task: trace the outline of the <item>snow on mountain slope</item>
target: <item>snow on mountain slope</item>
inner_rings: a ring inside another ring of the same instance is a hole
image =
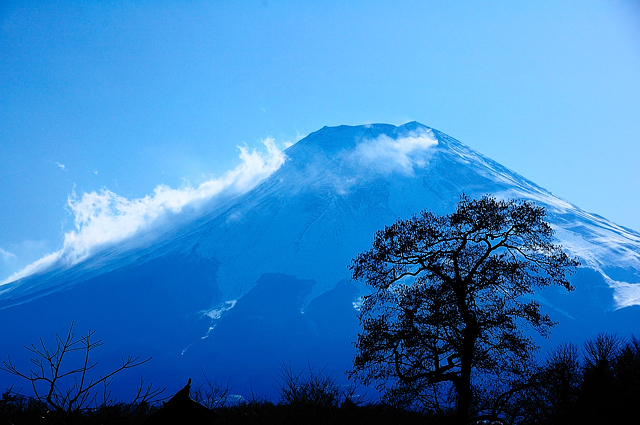
[[[262,185],[210,221],[190,238],[185,239],[185,247],[199,245],[199,254],[220,260],[222,265],[218,276],[220,290],[228,299],[235,299],[253,285],[262,269],[317,279],[316,292],[324,292],[347,275],[344,267],[356,253],[368,247],[376,230],[400,217],[406,217],[426,207],[438,213],[451,212],[463,192],[472,197],[490,193],[500,196],[530,199],[546,207],[561,244],[584,260],[585,264],[606,275],[605,270],[615,267],[640,270],[640,236],[634,232],[587,213],[444,134],[413,122],[401,127],[385,126],[323,128],[287,150],[288,161]],[[612,282],[618,307],[627,306],[635,302],[627,296],[636,289],[635,281],[624,285]]]
[[[590,336],[596,330],[627,331],[640,317],[640,234],[582,210],[440,132],[412,121],[400,127],[383,124],[323,128],[285,150],[285,163],[253,189],[216,206],[201,215],[158,232],[140,233],[70,266],[52,268],[0,287],[0,319],[17,324],[0,332],[6,350],[35,340],[44,335],[64,331],[71,321],[99,330],[117,353],[153,354],[156,363],[148,371],[177,381],[202,366],[210,376],[233,376],[249,388],[270,388],[279,362],[315,360],[319,365],[329,362],[339,370],[348,369],[357,328],[357,295],[366,289],[349,281],[348,263],[356,254],[368,248],[377,229],[426,208],[440,214],[452,212],[462,193],[472,197],[488,194],[532,200],[546,207],[560,244],[582,258],[584,266],[573,280],[577,289],[573,295],[549,289],[538,296],[560,323],[558,337]]]

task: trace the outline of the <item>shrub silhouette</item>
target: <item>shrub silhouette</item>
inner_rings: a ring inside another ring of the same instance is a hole
[[[362,400],[353,400],[356,386],[352,385],[344,388],[337,384],[336,380],[331,375],[324,372],[324,369],[314,370],[313,366],[309,365],[306,372],[294,373],[290,365],[281,364],[280,382],[279,389],[281,403],[289,405],[302,405],[328,407],[341,407],[345,402],[356,403]]]

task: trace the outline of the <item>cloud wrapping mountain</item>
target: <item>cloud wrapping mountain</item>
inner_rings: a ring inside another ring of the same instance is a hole
[[[262,141],[268,152],[264,153],[254,149],[250,151],[245,147],[239,147],[241,164],[220,177],[205,181],[196,188],[189,185],[176,189],[163,185],[156,186],[152,194],[142,198],[129,200],[107,189],[96,192],[84,193],[79,200],[74,192],[68,199],[68,206],[74,217],[75,230],[65,233],[62,249],[47,255],[7,278],[3,283],[8,283],[53,267],[72,266],[113,245],[148,232],[160,229],[186,218],[178,216],[182,213],[188,217],[202,208],[203,204],[215,198],[225,199],[247,192],[279,168],[284,162],[284,154],[275,144],[273,139],[268,138]]]

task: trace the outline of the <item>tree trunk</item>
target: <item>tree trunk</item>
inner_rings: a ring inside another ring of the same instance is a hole
[[[460,425],[467,425],[469,422],[469,417],[472,398],[472,390],[471,375],[475,345],[480,331],[474,317],[469,314],[470,319],[467,324],[464,334],[464,339],[462,345],[460,375],[459,385],[457,387],[458,394],[457,413],[457,423]]]
[[[469,422],[469,410],[470,412],[472,394],[471,387],[471,359],[464,354],[461,363],[460,381],[458,387],[457,420],[456,422],[460,425],[467,425]]]

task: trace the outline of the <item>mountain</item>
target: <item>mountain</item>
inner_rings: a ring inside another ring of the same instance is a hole
[[[229,200],[191,220],[184,220],[159,232],[137,236],[71,266],[60,265],[0,287],[0,320],[5,324],[0,331],[0,358],[10,354],[14,359],[27,353],[20,346],[67,331],[72,321],[78,335],[91,328],[105,343],[97,357],[101,366],[117,365],[118,359],[130,354],[154,358],[131,376],[115,383],[121,391],[134,385],[142,372],[146,380],[177,390],[188,377],[229,380],[234,392],[273,393],[282,362],[300,370],[309,364],[333,372],[339,380],[350,366],[357,329],[358,297],[368,289],[350,280],[347,267],[353,257],[370,246],[375,230],[426,208],[438,214],[451,213],[463,192],[472,198],[486,194],[532,200],[546,208],[559,243],[582,260],[582,268],[571,278],[576,290],[569,294],[552,287],[536,295],[558,325],[549,341],[541,341],[545,348],[570,339],[580,345],[584,339],[605,331],[626,335],[637,331],[640,315],[640,234],[584,211],[441,132],[412,121],[402,126],[383,125],[324,127],[287,149],[285,164],[249,192]],[[0,387],[11,385],[13,377],[1,374]]]

